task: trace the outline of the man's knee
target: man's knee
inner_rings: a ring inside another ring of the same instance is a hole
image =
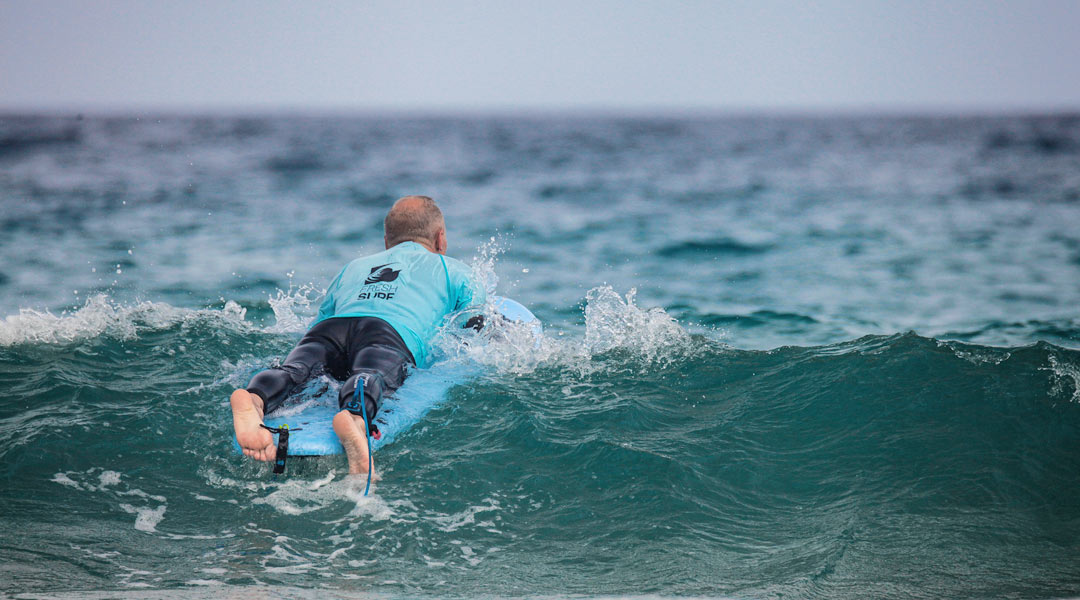
[[[366,416],[370,435],[378,436],[378,429],[374,422],[382,396],[382,376],[377,373],[359,373],[349,378],[342,386],[339,392],[339,408],[358,416]]]
[[[260,397],[263,401],[265,413],[270,413],[279,407],[290,390],[297,385],[294,374],[281,368],[272,368],[260,372],[255,375],[247,386],[247,391]]]
[[[360,414],[359,410],[360,396],[367,400],[377,408],[380,403],[385,385],[381,373],[364,372],[355,374],[348,378],[339,390],[339,407],[350,410],[356,414]],[[357,403],[353,410],[349,408],[353,401]],[[374,412],[368,415],[373,416]]]

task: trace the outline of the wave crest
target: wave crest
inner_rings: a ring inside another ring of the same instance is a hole
[[[1049,370],[1053,373],[1051,393],[1052,396],[1062,396],[1067,395],[1070,387],[1072,388],[1069,401],[1075,403],[1080,403],[1080,367],[1060,359],[1056,356],[1052,354],[1048,358],[1049,366],[1044,370]]]
[[[116,304],[102,293],[87,299],[82,307],[72,312],[65,312],[60,315],[24,308],[18,314],[5,317],[0,323],[0,346],[10,346],[23,343],[39,343],[54,344],[75,342],[103,336],[124,340],[136,339],[141,331],[163,329],[179,325],[185,326],[197,322],[212,322],[216,325],[236,329],[250,327],[244,320],[246,310],[234,301],[227,301],[222,309],[187,309],[175,307],[165,303],[144,301],[128,306]]]
[[[319,288],[311,284],[304,284],[297,287],[290,286],[289,290],[278,290],[277,295],[267,301],[273,311],[275,319],[274,325],[267,327],[265,331],[269,333],[303,333],[307,331],[310,319],[308,315],[315,300],[323,297],[327,291],[323,288]]]
[[[480,335],[462,327],[467,315],[462,314],[452,317],[433,344],[438,360],[465,360],[481,364],[499,373],[521,375],[543,367],[557,367],[583,372],[604,368],[600,357],[612,353],[621,353],[630,358],[632,363],[647,366],[665,365],[691,356],[696,347],[689,333],[661,308],[642,309],[636,305],[636,290],[631,290],[623,297],[608,285],[588,290],[586,295],[584,339],[563,336],[562,332],[553,334],[548,330],[538,336],[531,324],[512,322],[496,317],[494,306],[485,307],[487,325]],[[625,360],[614,363],[625,367]]]
[[[636,304],[636,289],[632,289],[622,298],[611,286],[602,286],[589,290],[586,295],[585,320],[585,347],[590,356],[616,350],[623,350],[640,357],[647,363],[666,362],[674,358],[671,351],[689,347],[691,339],[689,333],[661,308],[640,309]]]

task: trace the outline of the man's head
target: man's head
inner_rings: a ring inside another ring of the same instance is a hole
[[[406,241],[412,241],[420,244],[437,254],[445,254],[447,245],[445,222],[441,211],[432,199],[426,196],[407,196],[396,201],[384,220],[384,242],[387,249]]]

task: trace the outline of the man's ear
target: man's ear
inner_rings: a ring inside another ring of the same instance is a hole
[[[390,247],[387,237],[384,234],[384,243],[385,249],[389,249]]]
[[[436,236],[436,252],[439,254],[445,254],[448,247],[448,245],[445,228],[441,228],[438,232]]]

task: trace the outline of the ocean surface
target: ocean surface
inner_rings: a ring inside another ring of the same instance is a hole
[[[1080,596],[1080,116],[389,116],[132,116],[0,116],[0,598],[521,598],[525,597],[924,598],[1058,598]],[[382,218],[395,197],[431,194],[447,214],[450,254],[470,263],[489,289],[529,306],[546,326],[539,345],[499,331],[475,341],[448,333],[437,341],[438,364],[416,372],[395,400],[403,406],[422,398],[428,412],[374,455],[380,478],[365,498],[340,457],[294,460],[282,478],[234,453],[227,395],[257,371],[277,364],[306,329],[325,287],[347,260],[382,249]]]

